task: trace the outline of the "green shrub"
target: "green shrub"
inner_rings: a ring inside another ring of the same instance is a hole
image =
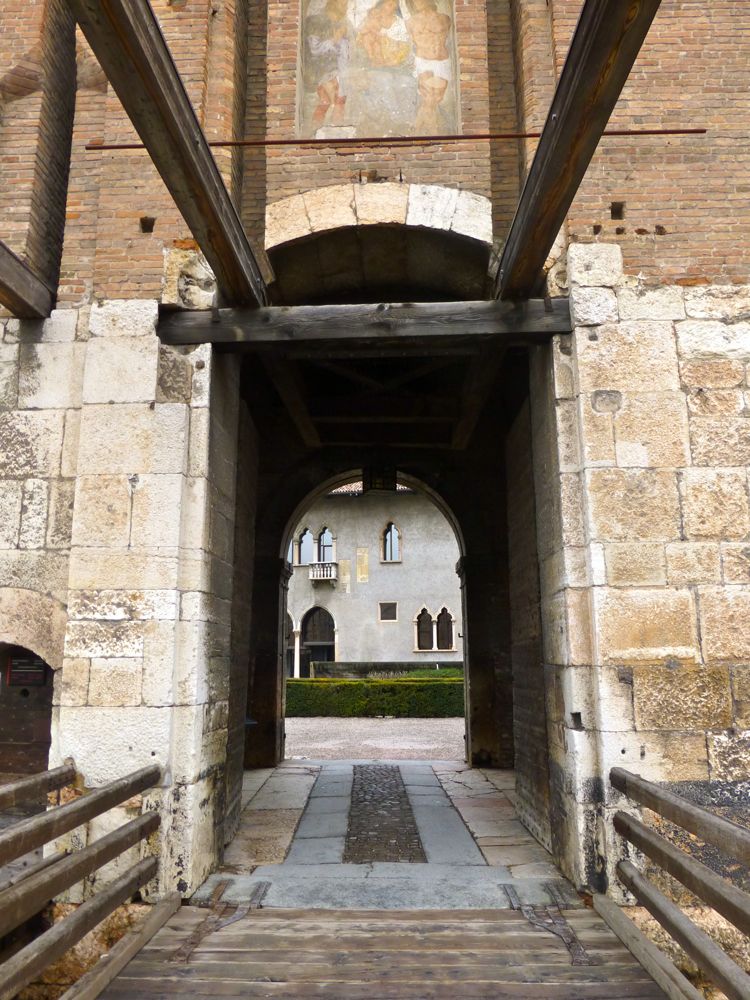
[[[286,700],[286,715],[293,717],[327,716],[332,717],[375,717],[384,716],[414,718],[460,717],[464,715],[464,688],[462,679],[442,679],[344,680],[320,678],[316,679],[291,679],[287,681]]]

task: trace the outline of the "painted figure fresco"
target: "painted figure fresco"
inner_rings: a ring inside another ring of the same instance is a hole
[[[298,80],[299,134],[303,136],[376,136],[453,133],[458,131],[457,67],[452,0],[303,0],[299,82]]]

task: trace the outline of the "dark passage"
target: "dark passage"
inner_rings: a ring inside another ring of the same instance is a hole
[[[411,807],[398,766],[390,765],[355,765],[348,827],[343,859],[344,863],[363,864],[373,862],[398,862],[427,863]]]

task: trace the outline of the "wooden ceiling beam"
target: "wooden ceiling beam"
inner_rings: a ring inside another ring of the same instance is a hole
[[[14,253],[4,242],[0,241],[0,303],[15,316],[20,318],[39,319],[49,317],[54,305],[55,294],[34,272],[31,268]]]
[[[504,345],[490,344],[475,358],[470,363],[466,373],[463,394],[463,411],[453,431],[452,448],[462,450],[468,446],[475,430],[483,409],[488,402],[504,359],[506,351]]]
[[[220,309],[214,312],[162,310],[157,334],[165,344],[191,345],[209,342],[226,349],[249,350],[321,346],[346,349],[355,345],[358,351],[365,345],[412,348],[421,344],[454,347],[471,338],[499,338],[509,346],[548,341],[553,334],[572,332],[568,299],[532,300],[519,303],[480,301],[279,307],[256,309]]]
[[[543,268],[566,217],[660,5],[660,0],[586,0],[581,13],[529,174],[523,189],[500,263],[495,292],[502,299],[523,299],[535,294],[543,277]]]
[[[320,435],[311,418],[300,374],[294,362],[268,354],[262,361],[284,405],[304,444],[311,448],[318,448],[321,444]]]
[[[196,115],[151,6],[147,0],[70,0],[70,5],[83,32],[182,215],[214,273],[223,299],[229,303],[262,305],[267,301],[266,286],[259,266]]]

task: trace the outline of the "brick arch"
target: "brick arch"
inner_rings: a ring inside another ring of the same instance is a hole
[[[345,228],[373,225],[402,225],[454,233],[488,245],[492,244],[492,207],[489,199],[472,191],[443,186],[385,182],[374,182],[365,184],[342,184],[313,189],[269,204],[266,210],[266,250],[319,233]]]
[[[62,667],[65,630],[67,621],[66,607],[58,600],[31,590],[16,588],[0,588],[0,643],[21,646],[41,657],[51,667],[56,670]]]

